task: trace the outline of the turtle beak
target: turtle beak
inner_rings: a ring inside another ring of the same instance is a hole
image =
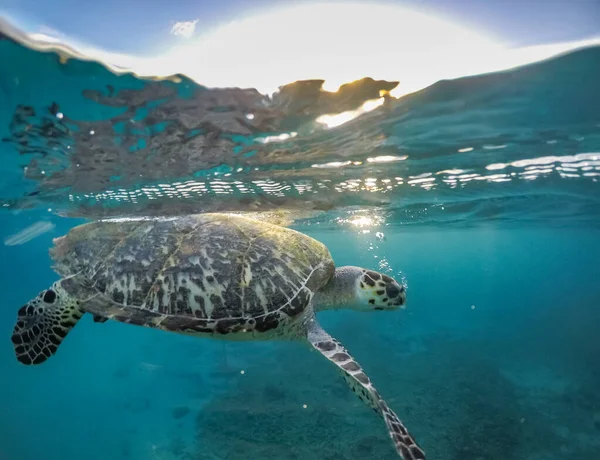
[[[372,308],[375,310],[395,310],[399,308],[403,308],[405,304],[406,300],[406,294],[404,289],[402,286],[398,286],[396,290],[391,289],[387,292],[395,293],[394,297],[390,296],[388,301],[386,305],[377,305]]]
[[[403,289],[399,296],[398,296],[396,305],[403,307],[405,305],[406,301],[406,293],[404,289],[403,287]]]
[[[391,305],[395,307],[402,307],[406,302],[406,291],[404,286],[394,281],[394,282],[389,284],[386,288],[386,294],[390,300]]]

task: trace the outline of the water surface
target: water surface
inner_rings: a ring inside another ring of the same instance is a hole
[[[318,315],[324,327],[350,350],[432,459],[595,460],[600,457],[600,373],[596,362],[600,352],[597,273],[600,214],[600,48],[590,48],[514,70],[439,83],[398,100],[380,96],[398,83],[364,80],[333,93],[321,92],[319,81],[293,83],[270,98],[252,89],[210,89],[181,76],[155,82],[112,72],[100,64],[33,50],[5,36],[0,45],[0,83],[0,220],[0,286],[4,299],[0,314],[0,362],[5,375],[0,384],[0,459],[75,459],[392,459],[397,458],[381,421],[354,396],[327,362],[296,343],[219,343],[111,322],[99,325],[85,317],[64,342],[57,355],[42,366],[24,367],[14,359],[10,336],[18,308],[57,278],[47,252],[53,239],[84,221],[106,216],[169,215],[209,211],[262,212],[327,244],[337,265],[361,265],[404,279],[409,287],[406,311],[363,313],[339,310]]]

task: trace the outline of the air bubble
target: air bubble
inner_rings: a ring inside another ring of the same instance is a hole
[[[63,113],[59,112],[56,113],[56,118],[61,119],[63,119],[63,115],[64,117]]]
[[[377,232],[375,236],[376,236],[377,239],[381,241],[385,241],[386,239],[386,237],[384,233],[382,232]]]

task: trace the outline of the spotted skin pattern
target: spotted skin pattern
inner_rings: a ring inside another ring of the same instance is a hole
[[[38,297],[31,300],[19,310],[16,324],[11,338],[18,361],[24,364],[40,364],[55,354],[61,342],[82,316],[84,312],[79,309],[76,302],[68,300],[68,296],[64,296],[59,285],[55,284],[51,289],[41,292]]]
[[[426,459],[424,452],[417,444],[398,417],[381,397],[360,365],[338,341],[330,336],[314,319],[310,319],[307,326],[307,338],[311,345],[326,358],[337,366],[350,387],[364,403],[369,406],[384,419],[390,436],[394,443],[396,450],[403,460],[409,460]]]
[[[364,270],[364,274],[360,282],[360,288],[366,292],[369,304],[376,305],[374,304],[392,306],[403,305],[405,301],[405,288],[397,283],[390,277],[384,274],[381,274],[371,270]],[[376,307],[373,309],[384,309]]]

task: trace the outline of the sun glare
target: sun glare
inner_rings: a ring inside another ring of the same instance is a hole
[[[348,111],[337,114],[329,114],[323,115],[317,118],[316,121],[324,125],[328,128],[334,128],[354,119],[363,114],[371,111],[380,106],[384,103],[384,98],[379,98],[381,99],[368,100],[363,103],[362,106],[355,110]]]
[[[351,224],[360,227],[369,227],[373,225],[373,221],[371,218],[367,217],[358,217],[350,221]]]
[[[479,68],[482,59],[489,59],[502,48],[493,39],[471,29],[454,24],[425,13],[393,5],[366,3],[334,4],[318,3],[275,10],[224,25],[184,44],[179,45],[162,58],[171,65],[178,62],[185,73],[210,86],[251,86],[267,93],[275,91],[280,85],[297,80],[322,78],[326,80],[325,89],[334,92],[341,84],[368,76],[390,80],[400,79],[400,91],[413,91],[434,82],[441,75],[453,74],[458,75]]]
[[[188,24],[186,39],[162,54],[154,53],[145,57],[124,55],[85,45],[61,36],[60,40],[88,57],[101,60],[119,71],[129,69],[142,76],[165,76],[181,73],[208,87],[253,87],[266,94],[272,94],[279,86],[303,79],[325,79],[323,90],[335,92],[342,84],[366,77],[401,82],[390,94],[395,97],[419,90],[439,80],[501,70],[541,60],[573,49],[600,43],[598,37],[577,42],[551,44],[524,48],[511,48],[480,31],[437,17],[432,13],[394,5],[365,2],[361,3],[319,3],[285,7],[261,13],[222,25],[211,30],[196,30],[192,37],[190,24],[196,25],[196,20],[177,24]],[[339,120],[329,119],[323,124],[330,127],[373,109],[382,102],[374,100],[359,109],[360,113],[339,113]],[[53,37],[30,32],[29,37],[41,40],[40,47],[48,48],[56,42]]]

